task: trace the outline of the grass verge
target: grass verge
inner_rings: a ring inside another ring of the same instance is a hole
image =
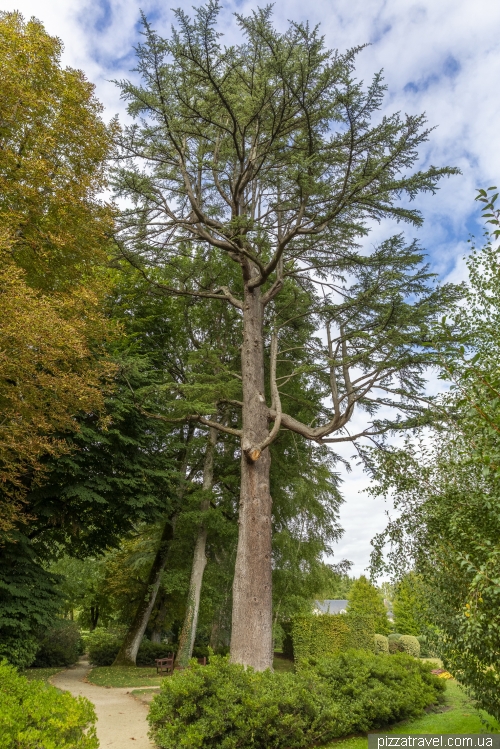
[[[154,667],[138,667],[118,666],[116,667],[96,667],[91,670],[87,677],[87,681],[98,686],[107,687],[133,687],[160,686],[162,677],[158,676]]]
[[[94,667],[87,676],[87,681],[98,686],[107,687],[140,687],[159,686],[163,678],[170,678],[157,675],[155,667],[134,667],[120,666],[118,667]],[[277,671],[294,671],[294,665],[292,661],[278,657],[274,659],[274,669]],[[44,669],[37,669],[41,671]]]
[[[61,672],[65,668],[57,667],[52,668],[33,668],[27,669],[22,672],[22,675],[26,677],[30,681],[37,680],[47,682],[50,677],[56,674]]]
[[[448,680],[444,705],[437,708],[435,712],[430,712],[419,718],[402,722],[380,732],[388,735],[395,734],[407,735],[430,734],[464,734],[490,732],[500,733],[500,724],[485,713],[476,709],[474,705],[455,680]],[[367,749],[368,743],[367,736],[336,740],[323,749]],[[481,718],[488,718],[494,728],[486,727]]]

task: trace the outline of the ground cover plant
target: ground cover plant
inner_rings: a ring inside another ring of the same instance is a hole
[[[99,749],[95,731],[95,723],[96,719],[93,707],[89,701],[84,698],[75,698],[66,693],[62,693],[39,680],[30,681],[17,673],[14,667],[3,661],[0,665],[0,732],[2,749]]]
[[[427,706],[440,701],[445,684],[430,673],[430,667],[404,654],[393,656],[378,656],[364,651],[349,651],[334,657],[304,664],[296,673],[257,672],[229,662],[227,658],[214,656],[206,668],[196,665],[163,681],[160,693],[153,701],[149,717],[154,741],[162,749],[210,749],[244,749],[249,746],[255,749],[298,749],[303,748],[421,714]]]

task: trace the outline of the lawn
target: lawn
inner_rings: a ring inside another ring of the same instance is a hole
[[[159,686],[163,677],[157,675],[155,667],[94,667],[87,676],[88,681],[98,686],[109,687],[128,687],[135,688],[140,687]],[[293,662],[281,657],[274,658],[274,669],[277,671],[294,671],[294,666]],[[38,669],[40,672],[44,669]]]
[[[486,727],[480,716],[486,717],[486,713],[477,710],[458,684],[453,680],[448,680],[447,685],[445,703],[434,712],[430,712],[419,718],[394,725],[382,733],[407,735],[418,734],[463,734],[487,732],[500,733],[500,725],[492,718],[493,729]],[[368,743],[366,736],[339,740],[327,745],[332,749],[367,749]]]
[[[29,681],[38,680],[47,682],[50,677],[64,670],[62,667],[57,667],[53,668],[33,668],[27,669],[22,672],[22,675],[26,677]]]
[[[136,667],[118,666],[116,667],[96,667],[91,670],[87,677],[88,681],[98,686],[109,687],[135,687],[160,686],[162,678],[156,672],[155,667]]]

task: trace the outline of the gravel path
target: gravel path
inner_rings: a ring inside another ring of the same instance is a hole
[[[152,749],[155,745],[148,739],[148,731],[149,727],[147,721],[148,706],[130,695],[131,688],[109,688],[96,686],[83,681],[90,670],[88,663],[80,662],[77,666],[55,675],[49,681],[60,690],[68,691],[75,696],[85,696],[94,704],[97,716],[97,734],[100,744],[100,749]]]

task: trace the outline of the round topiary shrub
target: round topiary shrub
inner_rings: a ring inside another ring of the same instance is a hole
[[[420,644],[416,636],[408,635],[402,635],[397,642],[402,651],[416,658],[420,658]]]
[[[389,641],[388,637],[378,634],[374,634],[375,650],[375,654],[389,654]]]
[[[4,661],[0,663],[0,732],[2,749],[43,749],[53,747],[60,749],[98,749],[99,744],[96,735],[95,726],[96,718],[93,706],[86,698],[81,697],[75,698],[68,693],[63,693],[41,681],[29,681],[17,673],[15,669]]]

